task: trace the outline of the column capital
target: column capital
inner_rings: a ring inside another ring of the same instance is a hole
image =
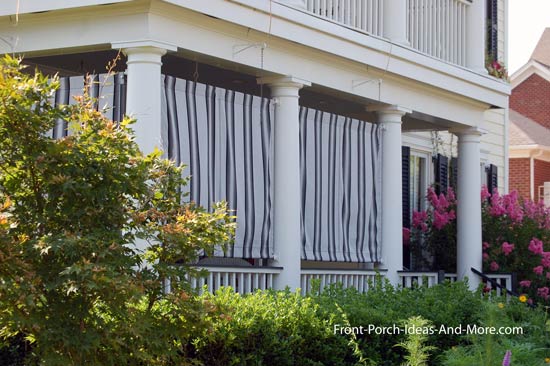
[[[257,81],[258,84],[262,84],[270,86],[279,87],[294,87],[299,89],[305,86],[311,86],[311,82],[289,75],[285,76],[273,76],[258,78]]]
[[[145,53],[154,54],[162,56],[169,51],[173,52],[177,51],[177,46],[166,42],[151,40],[136,40],[132,41],[122,41],[110,43],[113,49],[120,49],[128,56],[138,53]]]
[[[412,110],[400,106],[394,105],[383,105],[379,104],[377,105],[373,105],[366,108],[367,111],[376,113],[378,116],[378,124],[387,124],[392,123],[401,125],[403,116],[407,114],[412,112]]]
[[[460,140],[464,141],[467,139],[477,139],[479,142],[479,138],[483,135],[487,134],[488,132],[487,130],[477,127],[468,127],[464,128],[457,128],[451,129],[448,131],[458,136]]]

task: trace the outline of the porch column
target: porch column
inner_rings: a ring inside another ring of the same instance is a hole
[[[399,285],[398,271],[403,270],[402,207],[402,143],[401,128],[403,115],[412,111],[398,106],[385,106],[368,109],[376,112],[378,116],[378,122],[382,131],[382,206],[381,210],[382,216],[382,264],[387,271],[387,277],[393,285]]]
[[[466,64],[468,68],[481,73],[487,74],[485,67],[485,42],[487,30],[485,17],[486,7],[486,0],[473,0],[467,9],[466,44],[467,46]]]
[[[479,129],[472,128],[470,129],[456,132],[458,139],[458,152],[457,213],[457,273],[459,280],[468,277],[471,290],[475,290],[480,282],[480,278],[471,272],[472,267],[482,272],[482,225],[480,191],[481,182],[480,171],[480,138],[482,134]]]
[[[126,113],[138,121],[133,125],[137,142],[144,153],[151,153],[155,147],[163,149],[161,134],[161,58],[168,51],[176,51],[177,47],[164,43],[152,41],[136,41],[128,42],[113,43],[112,48],[121,49],[127,57],[127,88]]]
[[[409,44],[407,37],[407,11],[406,0],[384,0],[383,25],[384,23],[383,32],[383,36],[393,42],[401,44]]]
[[[304,86],[310,86],[309,82],[289,76],[284,77],[277,77],[261,78],[258,83],[268,84],[275,103],[275,113],[273,127],[274,131],[273,136],[274,150],[273,227],[275,258],[275,265],[283,268],[282,272],[277,276],[274,284],[276,289],[283,289],[287,286],[293,290],[300,287],[301,261],[301,228],[300,224],[301,196],[299,153],[299,90]]]

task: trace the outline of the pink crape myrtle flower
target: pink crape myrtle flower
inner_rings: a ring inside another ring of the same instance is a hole
[[[441,213],[437,211],[434,211],[434,216],[433,225],[436,229],[440,230],[449,223],[451,219],[451,215],[450,214],[445,212]]]
[[[541,263],[544,268],[550,268],[550,252],[543,252],[542,255]]]
[[[437,195],[433,187],[429,187],[428,190],[427,197],[429,202],[434,208],[439,206],[439,200]]]
[[[543,271],[543,266],[538,266],[533,268],[533,272],[538,275],[542,275]]]
[[[520,287],[522,287],[529,288],[531,285],[531,281],[527,280],[524,280],[519,282]]]
[[[502,245],[501,249],[505,256],[508,256],[514,249],[515,245],[513,244],[507,243],[509,242],[504,242]]]
[[[537,292],[538,296],[545,299],[546,301],[550,296],[550,289],[547,287],[541,287],[543,288],[538,288]]]
[[[543,252],[543,245],[542,241],[536,238],[533,238],[530,242],[528,249],[530,251],[534,254],[542,254]]]
[[[500,268],[498,264],[494,261],[492,261],[490,265],[491,272],[492,271],[496,271]]]
[[[490,197],[491,197],[491,193],[488,190],[487,186],[485,185],[482,186],[481,195],[481,200],[483,201]]]
[[[495,217],[502,216],[506,213],[506,208],[504,207],[502,198],[499,194],[497,190],[495,190],[492,195],[491,197],[491,201],[490,214]]]
[[[454,191],[452,187],[448,187],[447,192],[447,199],[450,204],[455,204],[456,202],[456,196]]]
[[[482,256],[483,256],[483,260],[486,261],[488,261],[490,258],[489,254],[485,252],[484,252]]]
[[[412,225],[416,227],[420,226],[420,224],[426,221],[428,216],[426,211],[413,211],[412,221]]]

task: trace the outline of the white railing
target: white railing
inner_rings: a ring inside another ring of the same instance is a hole
[[[486,274],[487,277],[496,281],[497,284],[505,288],[511,292],[513,289],[512,278],[512,274],[500,273],[502,274]],[[505,290],[501,289],[500,287],[496,287],[494,290],[497,296],[503,296],[508,295]],[[486,286],[490,289],[492,289],[492,285],[491,281],[487,281]]]
[[[440,277],[440,272],[418,271],[417,272],[411,271],[403,271],[399,272],[400,282],[401,286],[405,288],[412,288],[416,286],[425,286],[430,287],[435,285],[439,283]],[[443,279],[443,280],[452,282],[456,282],[458,278],[456,273],[445,273]]]
[[[347,26],[367,32],[374,35],[382,36],[383,32],[383,0],[306,0],[306,9],[310,12],[322,17]]]
[[[214,266],[201,266],[194,269],[209,271],[207,275],[196,278],[191,278],[191,287],[202,293],[205,285],[208,292],[214,292],[222,287],[232,287],[237,293],[244,294],[251,293],[258,289],[264,290],[273,288],[274,278],[281,272],[281,268],[265,267],[236,267]]]
[[[457,282],[458,280],[458,275],[455,273],[445,273],[445,280],[447,280],[451,282]]]
[[[431,287],[438,284],[439,274],[438,272],[417,272],[408,271],[404,272],[399,272],[400,284],[405,288],[412,288],[416,286],[424,286]]]
[[[380,273],[373,270],[345,270],[323,269],[302,269],[301,274],[301,284],[302,294],[304,295],[308,293],[312,290],[312,283],[315,281],[319,281],[321,291],[326,287],[332,284],[341,284],[343,288],[353,288],[362,293],[367,292],[371,286],[373,286],[378,278],[383,278],[385,273]]]
[[[447,61],[453,63],[464,66],[466,65],[466,30],[468,11],[470,6],[470,2],[466,0],[407,0],[408,14],[407,24],[408,34],[408,39],[412,47],[422,52]]]

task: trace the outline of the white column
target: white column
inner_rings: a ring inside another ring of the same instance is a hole
[[[114,43],[112,48],[121,49],[127,57],[127,87],[126,114],[138,120],[133,126],[136,136],[136,140],[144,153],[151,153],[155,147],[162,149],[161,124],[161,60],[168,50],[173,51],[178,49],[174,46],[160,42],[148,41]]]
[[[407,37],[407,11],[406,0],[384,0],[383,3],[384,7],[383,14],[383,36],[395,43],[404,44],[409,44]]]
[[[487,30],[485,17],[486,7],[486,0],[474,0],[467,8],[467,23],[466,30],[467,34],[466,43],[467,47],[466,48],[467,55],[466,62],[467,67],[475,71],[482,73],[487,74],[485,67],[486,44],[485,43]]]
[[[287,286],[293,290],[300,287],[301,261],[301,243],[300,210],[301,195],[299,153],[299,90],[304,86],[310,86],[309,82],[288,76],[284,77],[263,78],[258,81],[268,85],[271,90],[271,97],[275,100],[274,133],[274,154],[273,223],[274,233],[275,265],[283,268],[282,272],[276,277],[275,284],[276,289],[283,289]]]
[[[377,112],[379,125],[382,130],[382,212],[382,262],[383,268],[388,269],[387,277],[393,285],[399,284],[398,271],[403,270],[402,207],[402,138],[401,133],[402,117],[411,111],[398,106],[373,107],[368,110]]]
[[[468,277],[471,290],[475,290],[480,282],[480,278],[471,271],[472,267],[482,272],[482,225],[480,191],[480,140],[482,133],[479,129],[473,128],[456,132],[458,137],[458,159],[457,206],[457,273],[459,280]]]

